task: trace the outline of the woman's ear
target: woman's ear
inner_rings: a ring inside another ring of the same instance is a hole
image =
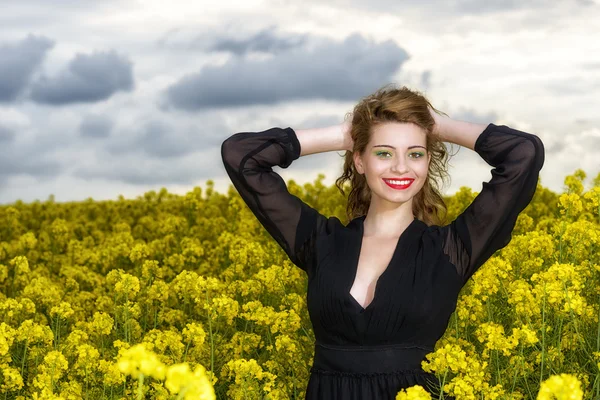
[[[359,174],[363,174],[364,172],[363,166],[362,164],[362,160],[360,156],[359,152],[354,152],[352,156],[353,156],[353,158],[355,166],[356,169]]]

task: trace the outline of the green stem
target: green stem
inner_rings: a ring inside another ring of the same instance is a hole
[[[187,354],[191,341],[191,339],[187,342],[183,357],[183,361],[182,362],[186,363]]]
[[[516,369],[515,372],[511,389],[511,396],[514,392],[514,390],[516,383],[517,377],[519,370]],[[520,349],[521,361],[520,365],[521,369],[520,367],[521,370],[523,366],[523,357],[524,359],[523,350],[523,345],[521,342]]]
[[[456,339],[460,338],[459,337],[458,317],[457,312],[454,312],[455,329],[456,333]]]
[[[138,379],[137,398],[137,400],[141,400],[143,397],[143,392],[144,374],[142,373],[140,373]]]
[[[443,396],[445,381],[447,376],[448,370],[446,369],[444,373],[444,375],[442,381],[438,398],[438,400],[440,400],[444,398],[444,394]]]
[[[496,380],[495,384],[496,384],[500,383],[500,379],[501,373],[500,375],[499,361],[498,350],[496,349],[495,348],[494,352],[496,368]]]
[[[125,338],[128,343],[130,343],[129,321],[128,302],[128,294],[126,294],[125,303],[124,302],[125,314],[125,321],[124,325],[125,331]]]
[[[600,351],[600,306],[599,309],[598,321],[597,332],[597,345],[596,352]],[[597,398],[600,394],[600,385],[599,385],[597,386],[596,387],[596,396]],[[600,369],[598,373],[597,371],[596,382],[600,378]],[[600,304],[600,297],[599,300],[598,304]],[[600,214],[600,207],[599,209],[599,216]],[[594,385],[596,385],[595,381]]]
[[[209,334],[211,346],[211,381],[214,371],[214,344],[212,331],[211,316],[211,309],[209,306],[207,311],[209,326]],[[209,293],[205,292],[206,298],[206,304],[210,304],[208,302],[208,294]]]
[[[57,313],[56,320],[56,342],[54,347],[56,351],[57,347],[58,348],[60,341],[60,318],[58,314]]]
[[[544,280],[544,293],[543,297],[542,318],[542,353],[541,357],[540,378],[539,377],[540,385],[543,381],[544,360],[545,358],[545,330],[546,332],[545,325],[545,312],[546,284]]]
[[[26,357],[27,351],[28,342],[26,339],[25,344],[25,346],[23,356],[21,370],[21,376],[23,376]]]

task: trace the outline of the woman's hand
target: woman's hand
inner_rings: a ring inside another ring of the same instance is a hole
[[[428,109],[431,115],[435,122],[433,133],[441,138],[443,133],[443,129],[442,127],[444,122],[444,118],[448,118],[447,117],[442,116],[437,113],[429,106],[428,105]]]
[[[353,151],[354,142],[351,136],[351,128],[352,124],[351,122],[352,118],[347,118],[340,126],[342,132],[344,147],[345,150],[349,151]]]

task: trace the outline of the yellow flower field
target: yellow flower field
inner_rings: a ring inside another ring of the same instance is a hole
[[[290,261],[253,215],[231,185],[228,194],[216,193],[210,180],[205,190],[198,187],[184,196],[169,194],[165,189],[128,200],[57,203],[51,198],[44,202],[22,203],[0,206],[0,399],[303,399],[312,360],[314,339],[306,306],[306,275]],[[591,190],[584,191],[585,173],[579,169],[565,179],[564,193],[556,194],[540,185],[532,202],[519,217],[511,243],[488,260],[463,289],[445,335],[423,363],[423,368],[438,375],[446,393],[460,399],[595,399],[600,398],[600,174],[594,179]],[[335,186],[324,187],[321,174],[314,184],[301,185],[288,181],[289,190],[325,215],[336,216],[345,223],[345,200]],[[447,201],[450,221],[466,208],[477,194],[464,187]],[[429,395],[419,386],[398,392],[397,399],[430,399]]]

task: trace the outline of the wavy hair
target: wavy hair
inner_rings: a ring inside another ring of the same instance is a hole
[[[389,84],[382,87],[372,94],[361,99],[359,103],[355,105],[353,112],[346,114],[346,119],[352,117],[350,132],[354,144],[352,151],[346,151],[343,170],[343,174],[336,180],[336,185],[345,197],[344,183],[349,180],[351,189],[348,198],[346,213],[349,220],[366,215],[371,201],[371,190],[364,175],[358,173],[355,168],[353,157],[354,152],[358,152],[363,155],[371,138],[374,126],[388,122],[414,123],[426,132],[426,147],[431,156],[427,177],[423,187],[414,197],[412,210],[415,217],[428,225],[443,225],[446,221],[447,207],[440,193],[440,183],[446,184],[449,177],[447,170],[448,159],[449,155],[443,141],[433,131],[435,122],[429,111],[428,107],[438,114],[447,115],[433,107],[423,94],[418,91],[409,89],[405,86],[398,88],[393,84]]]

